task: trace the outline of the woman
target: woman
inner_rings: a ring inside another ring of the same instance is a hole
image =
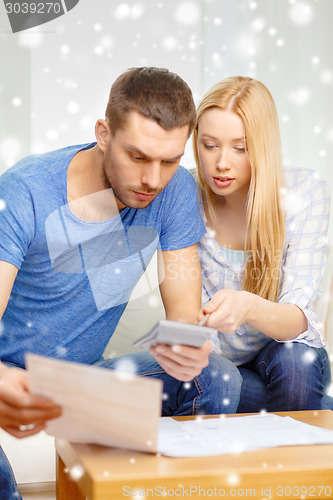
[[[198,107],[196,128],[194,132],[194,152],[197,165],[201,208],[208,231],[198,245],[203,274],[203,309],[199,320],[206,314],[210,314],[207,324],[219,330],[222,354],[237,365],[243,378],[241,401],[238,411],[258,411],[264,408],[269,411],[316,409],[321,407],[325,386],[330,382],[330,367],[322,338],[314,305],[319,293],[318,287],[325,267],[329,210],[329,195],[327,186],[314,171],[296,169],[283,172],[277,111],[272,96],[261,82],[245,77],[231,77],[222,81],[209,90]]]

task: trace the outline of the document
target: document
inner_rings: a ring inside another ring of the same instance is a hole
[[[153,452],[157,451],[158,428],[162,402],[162,382],[155,379],[146,378],[103,368],[49,358],[27,353],[26,360],[31,392],[48,397],[63,407],[63,414],[58,418],[47,422],[46,432],[53,436],[79,442],[93,443],[136,450]]]
[[[160,419],[158,442],[158,449],[161,454],[173,457],[186,457],[211,456],[231,453],[236,454],[271,447],[322,444],[333,444],[333,431],[300,422],[290,417],[283,417],[272,414],[263,414],[259,415],[226,418],[225,416],[207,419],[201,418],[185,421],[177,421],[169,417]]]
[[[26,359],[31,392],[49,397],[64,408],[62,416],[47,423],[46,432],[53,436],[79,442],[92,443],[141,451],[155,452],[172,457],[186,457],[209,456],[232,453],[237,454],[248,451],[272,447],[320,444],[333,444],[333,431],[300,422],[290,417],[283,417],[272,414],[264,414],[248,416],[204,418],[200,416],[193,420],[178,421],[170,417],[161,417],[162,381],[97,367],[28,354]]]

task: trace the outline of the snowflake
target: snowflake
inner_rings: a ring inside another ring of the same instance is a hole
[[[18,42],[21,47],[26,48],[34,48],[39,47],[42,43],[44,39],[43,34],[37,31],[33,31],[31,28],[28,32],[24,33],[20,33],[18,36]]]
[[[12,103],[14,107],[20,107],[22,103],[22,99],[19,97],[15,97],[12,99]]]
[[[49,129],[46,133],[46,138],[51,141],[54,141],[58,139],[58,135],[59,135],[56,129]]]
[[[78,103],[74,101],[70,101],[68,104],[67,108],[69,113],[74,114],[76,114],[79,110],[80,108]]]
[[[80,464],[76,464],[78,465],[74,465],[70,470],[69,473],[72,479],[76,481],[77,480],[81,478],[84,474],[84,470],[82,466]]]
[[[58,357],[64,358],[67,354],[68,353],[68,349],[62,346],[58,346],[56,349],[56,353]]]
[[[128,4],[122,3],[115,8],[114,15],[115,19],[119,21],[124,19],[128,17],[130,14],[131,9],[130,8]]]
[[[63,45],[60,47],[60,51],[63,55],[67,55],[70,51],[70,49],[68,45]]]
[[[238,484],[239,484],[240,480],[239,476],[236,474],[231,474],[227,476],[227,481],[230,486],[234,486]]]
[[[185,1],[178,4],[178,5],[175,11],[175,18],[178,23],[185,25],[192,25],[196,24],[200,17],[200,10],[198,6],[193,2],[189,1]]]
[[[310,23],[313,19],[314,14],[313,11],[312,7],[306,2],[301,1],[296,3],[290,8],[289,13],[289,17],[291,21],[295,24],[300,26],[304,26]]]
[[[115,365],[115,371],[118,377],[124,379],[129,379],[133,377],[133,375],[135,375],[137,371],[137,367],[135,363],[132,359],[128,358],[124,358],[126,359],[118,359]]]
[[[299,106],[301,106],[307,103],[310,97],[310,93],[309,89],[303,87],[289,92],[288,97],[290,101]]]
[[[333,74],[331,70],[325,69],[327,70],[322,71],[320,75],[319,76],[320,82],[326,85],[332,83],[333,79]]]
[[[178,41],[176,37],[171,35],[169,35],[164,38],[162,42],[162,46],[167,50],[172,50],[176,49],[178,45]]]
[[[266,22],[264,18],[260,17],[258,17],[253,21],[251,25],[251,29],[256,33],[258,33],[262,31],[265,27],[266,26]]]
[[[312,351],[308,350],[303,356],[303,361],[307,364],[313,363],[315,361],[316,357],[316,356],[315,352],[311,350]]]

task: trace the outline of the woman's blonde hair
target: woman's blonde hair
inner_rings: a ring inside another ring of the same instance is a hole
[[[193,135],[194,154],[196,162],[203,200],[213,223],[217,223],[213,205],[214,194],[206,182],[201,172],[197,145],[198,131],[198,124],[203,113],[209,109],[215,108],[236,113],[242,120],[244,125],[246,138],[246,146],[251,167],[251,180],[248,194],[247,209],[247,226],[245,252],[246,262],[243,273],[242,289],[256,294],[269,300],[277,301],[279,290],[285,229],[283,211],[281,205],[280,193],[284,183],[281,153],[281,145],[277,111],[273,98],[267,88],[260,82],[251,78],[238,76],[226,78],[211,88],[206,94],[197,108],[197,122]]]

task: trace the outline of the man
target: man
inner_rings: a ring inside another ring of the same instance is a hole
[[[191,175],[179,165],[188,138],[195,124],[195,109],[190,89],[180,77],[164,69],[152,68],[134,68],[121,75],[112,86],[105,120],[98,120],[95,127],[96,143],[70,147],[50,153],[25,158],[0,177],[0,198],[4,207],[0,214],[0,313],[2,317],[0,343],[0,425],[15,437],[22,437],[37,433],[45,426],[45,422],[60,415],[61,409],[48,400],[29,393],[27,375],[24,369],[24,356],[27,351],[69,360],[115,368],[118,360],[102,360],[103,351],[124,310],[133,289],[156,249],[160,254],[161,293],[167,318],[196,323],[201,304],[201,276],[196,245],[205,231],[198,212],[195,189]],[[163,403],[163,415],[231,412],[236,411],[240,385],[239,376],[230,364],[214,354],[210,354],[211,346],[208,340],[201,348],[157,346],[149,352],[130,355],[138,374],[162,378],[166,397]],[[12,487],[12,478],[7,469],[6,475],[7,493]],[[0,454],[0,464],[5,472],[6,464],[4,456]]]

